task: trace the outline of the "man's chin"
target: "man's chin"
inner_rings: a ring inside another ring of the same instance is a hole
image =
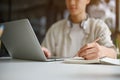
[[[79,14],[75,13],[71,13],[70,15],[73,16],[77,16]]]

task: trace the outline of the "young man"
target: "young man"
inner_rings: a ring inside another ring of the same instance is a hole
[[[107,56],[108,57],[112,58],[116,58],[116,52],[113,44],[110,37],[111,33],[107,25],[102,21],[98,19],[90,18],[87,15],[86,11],[86,7],[90,2],[90,0],[66,0],[66,2],[67,8],[70,14],[69,18],[59,21],[52,25],[52,26],[47,33],[45,38],[42,44],[43,48],[42,48],[46,56],[49,58],[52,56],[61,57],[72,57],[76,56],[83,57],[83,58],[88,60],[91,59],[95,59]]]

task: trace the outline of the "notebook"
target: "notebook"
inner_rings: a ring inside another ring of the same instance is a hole
[[[79,57],[75,57],[70,59],[66,59],[62,62],[66,63],[75,64],[107,64],[120,65],[120,60],[118,59],[114,59],[106,57],[104,57],[100,59],[86,60],[82,59],[84,58]]]
[[[2,23],[0,24],[4,26],[4,29],[3,34],[1,38],[1,39],[5,47],[12,58],[21,59],[33,60],[42,61],[51,61],[62,60],[60,59],[47,59],[42,50],[39,42],[36,36],[30,23],[28,19],[20,19],[22,20],[18,20],[9,22]]]

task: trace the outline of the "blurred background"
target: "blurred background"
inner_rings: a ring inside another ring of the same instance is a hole
[[[66,0],[0,0],[0,23],[4,23],[3,22],[15,20],[27,18],[29,19],[34,30],[37,36],[40,43],[42,42],[48,29],[52,26],[51,25],[57,21],[68,17],[69,14],[66,8],[65,1]],[[120,44],[120,19],[119,21],[120,17],[119,15],[120,11],[120,5],[119,7],[120,0],[91,0],[91,3],[88,5],[87,10],[89,17],[99,18],[103,20],[109,27],[112,32],[112,39],[114,43],[118,49],[119,52]],[[0,55],[1,56],[6,56],[8,55],[4,47],[4,45],[1,46],[2,49]]]

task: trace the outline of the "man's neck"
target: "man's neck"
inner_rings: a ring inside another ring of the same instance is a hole
[[[79,14],[81,15],[70,16],[72,22],[75,23],[79,23],[84,20],[85,20],[87,16],[86,15],[86,14],[83,15]]]

